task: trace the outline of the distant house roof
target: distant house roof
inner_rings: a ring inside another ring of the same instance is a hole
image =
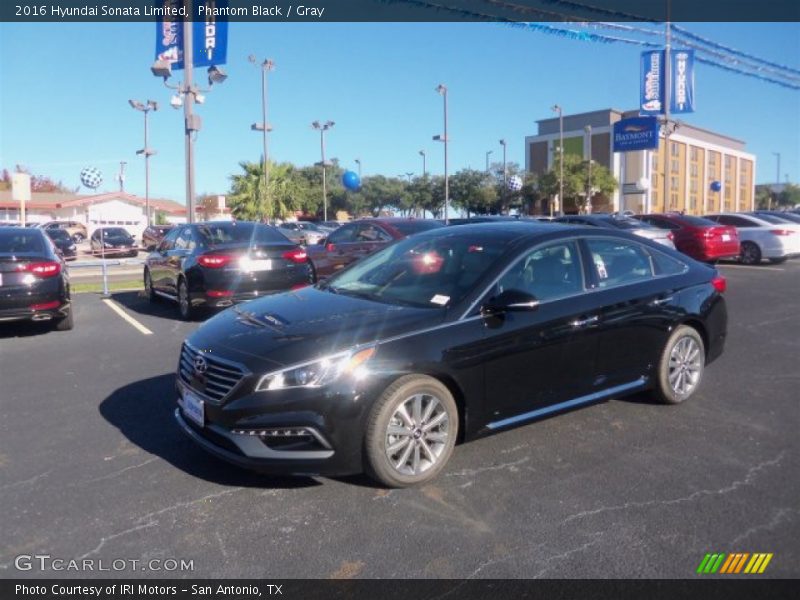
[[[72,193],[43,193],[33,192],[30,201],[25,204],[28,209],[41,210],[66,208],[87,206],[101,202],[113,200],[120,200],[144,206],[146,203],[145,198],[125,192],[112,192],[90,195],[80,195]],[[188,212],[185,206],[172,200],[160,198],[150,198],[149,202],[152,209],[172,215],[184,215]],[[12,199],[11,190],[1,190],[0,195],[0,208],[15,208],[19,207],[19,202]],[[195,211],[203,211],[202,206],[197,206]]]

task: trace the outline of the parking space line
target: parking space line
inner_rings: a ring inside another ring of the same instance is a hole
[[[103,302],[108,306],[122,318],[144,335],[152,335],[153,332],[131,316],[121,307],[111,299],[103,299]]]
[[[729,268],[746,269],[766,270],[777,271],[785,271],[784,268],[753,265],[716,265],[719,267]]]

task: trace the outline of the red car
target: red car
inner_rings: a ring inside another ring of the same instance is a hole
[[[638,215],[634,217],[659,228],[670,230],[674,237],[674,244],[678,250],[700,261],[711,262],[722,259],[738,258],[740,251],[740,243],[738,233],[735,227],[729,226],[722,226],[710,220],[694,216],[675,213],[664,214],[656,214]]]
[[[319,279],[323,279],[337,272],[357,260],[374,252],[395,240],[403,239],[416,233],[443,226],[441,222],[424,219],[395,218],[378,218],[353,221],[343,225],[331,233],[323,243],[307,246],[307,253],[314,266],[316,275]]]

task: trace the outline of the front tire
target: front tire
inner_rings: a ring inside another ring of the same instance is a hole
[[[761,263],[762,254],[758,245],[749,241],[741,242],[740,255],[740,263],[747,265],[755,265]]]
[[[387,487],[399,488],[426,483],[438,475],[452,455],[458,433],[459,421],[458,409],[452,395],[446,386],[437,380],[424,375],[408,375],[400,378],[386,389],[374,405],[368,418],[365,437],[365,469],[370,476]]]
[[[187,285],[185,279],[181,278],[178,283],[177,295],[178,297],[178,307],[181,320],[190,321],[194,318],[195,312],[191,304]]]
[[[158,298],[155,292],[152,281],[152,277],[149,269],[144,269],[144,289],[145,295],[149,301],[149,302],[154,303]]]
[[[666,344],[659,363],[656,393],[660,401],[667,404],[680,404],[692,396],[700,385],[704,371],[705,363],[705,350],[702,338],[698,332],[692,327],[681,325],[672,334]]]

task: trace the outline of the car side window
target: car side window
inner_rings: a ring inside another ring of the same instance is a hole
[[[176,239],[179,233],[179,229],[177,228],[170,231],[169,234],[164,237],[158,247],[158,252],[165,252],[170,250],[174,247]]]
[[[680,229],[680,226],[669,221],[658,219],[652,219],[646,218],[641,220],[659,229],[676,230]]]
[[[328,238],[328,243],[337,244],[352,242],[356,227],[353,225],[344,225],[332,233]]]
[[[509,289],[514,289],[532,294],[542,302],[576,294],[582,292],[584,288],[581,263],[576,242],[570,241],[557,243],[533,250],[516,263],[512,268],[501,277],[498,283],[498,294]]]
[[[179,235],[175,241],[174,246],[175,249],[191,251],[196,245],[193,239],[192,232],[191,228],[187,227],[181,229]]]
[[[379,227],[372,224],[362,224],[359,228],[355,236],[355,241],[360,242],[382,242],[392,240],[391,236]]]
[[[598,282],[598,288],[604,288],[646,280],[654,277],[654,267],[650,254],[639,244],[625,240],[611,238],[607,239],[595,239],[586,239],[596,271]]]

